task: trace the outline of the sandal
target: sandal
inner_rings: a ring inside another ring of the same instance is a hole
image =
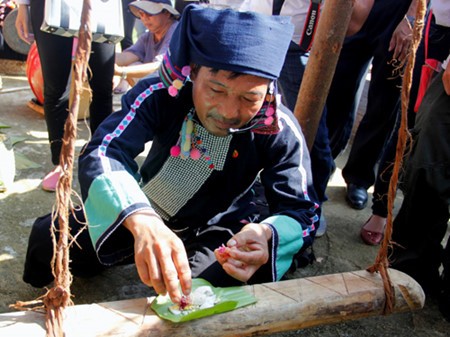
[[[360,234],[361,238],[364,242],[365,244],[373,246],[379,245],[383,239],[384,235],[383,233],[379,233],[371,231],[365,230],[367,229],[362,228]]]
[[[383,232],[379,232],[371,230],[366,229],[365,226],[371,221],[373,217],[377,217],[380,219],[374,218],[375,223],[381,219],[385,219],[379,216],[372,215],[366,222],[361,229],[360,234],[361,238],[365,244],[373,246],[375,246],[380,244],[384,237],[384,230]]]
[[[125,80],[121,79],[121,80],[113,90],[113,93],[117,95],[121,95],[126,93],[129,89],[129,83]]]
[[[58,166],[45,176],[43,180],[41,185],[43,190],[49,192],[55,192],[61,173],[60,167]]]

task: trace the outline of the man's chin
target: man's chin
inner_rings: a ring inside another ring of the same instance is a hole
[[[228,136],[230,132],[228,131],[231,129],[227,128],[227,129],[216,127],[218,126],[212,125],[214,126],[209,126],[206,128],[209,133],[215,136],[220,137],[224,137]]]
[[[229,135],[229,129],[223,130],[225,129],[215,129],[214,131],[210,130],[208,130],[209,132],[215,136],[220,137],[225,137]]]

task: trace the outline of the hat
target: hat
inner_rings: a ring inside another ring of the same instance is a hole
[[[139,11],[140,9],[146,13],[151,15],[155,15],[160,13],[164,10],[166,10],[176,17],[180,17],[180,13],[172,6],[171,0],[137,0],[139,1],[134,1],[129,4],[129,8],[132,13],[135,17],[140,18]]]
[[[162,67],[166,67],[159,72],[167,70],[172,80],[178,79],[183,82],[187,78],[182,73],[182,68],[192,63],[217,69],[258,76],[273,80],[279,77],[292,36],[294,28],[290,21],[290,17],[265,15],[254,12],[241,12],[230,9],[216,9],[199,5],[191,4],[184,9],[180,22],[174,32]],[[163,80],[167,76],[162,76]]]
[[[191,63],[216,69],[257,76],[274,81],[279,77],[293,33],[294,28],[290,21],[290,17],[266,15],[253,12],[241,12],[230,9],[217,9],[200,5],[191,4],[184,9],[181,19],[171,38],[170,44],[159,70],[159,76],[171,96],[176,96],[189,75]],[[277,121],[271,115],[276,107],[265,106],[261,111],[262,125],[265,131],[272,132],[271,126],[276,127]],[[276,88],[272,92],[269,96],[276,96]],[[258,123],[259,118],[254,118],[252,124]]]

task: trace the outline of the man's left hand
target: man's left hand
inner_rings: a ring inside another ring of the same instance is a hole
[[[243,227],[243,229],[229,240],[225,248],[219,248],[215,250],[215,255],[218,261],[229,275],[240,281],[244,282],[248,281],[257,270],[269,260],[269,251],[268,242],[271,238],[272,232],[268,225],[262,224],[250,223]]]

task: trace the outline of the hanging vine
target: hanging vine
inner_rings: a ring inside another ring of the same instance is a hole
[[[379,272],[382,278],[386,297],[384,310],[384,314],[388,314],[392,312],[395,298],[390,278],[388,272],[389,263],[388,256],[388,247],[392,244],[391,240],[393,227],[393,213],[394,203],[396,196],[399,174],[403,163],[403,159],[410,134],[408,128],[407,118],[411,84],[417,48],[421,40],[426,10],[426,0],[418,0],[413,33],[412,41],[403,77],[403,81],[401,91],[401,121],[398,133],[398,139],[396,147],[396,156],[390,181],[388,193],[388,214],[384,237],[377,255],[374,264],[367,269],[370,273]]]

